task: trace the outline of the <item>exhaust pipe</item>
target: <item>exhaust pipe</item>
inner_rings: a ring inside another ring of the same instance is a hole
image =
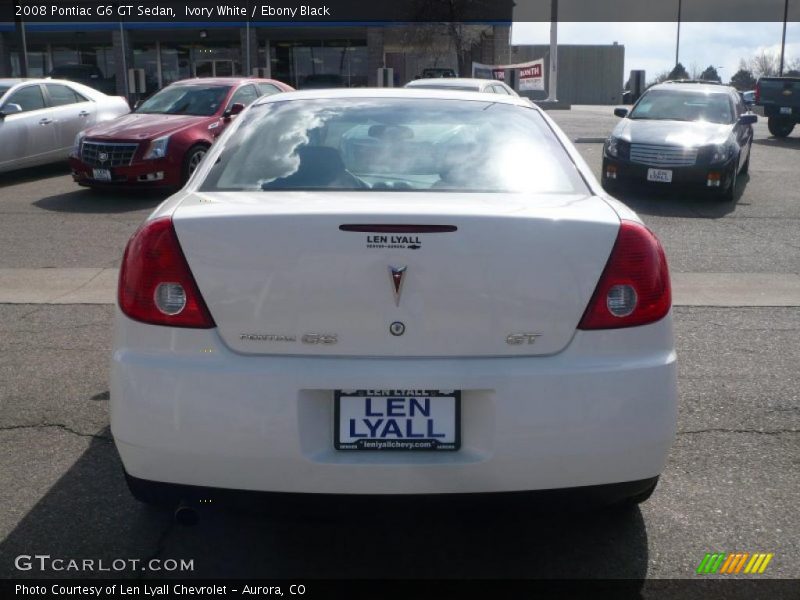
[[[199,519],[197,511],[194,507],[187,504],[182,501],[175,510],[174,514],[174,518],[177,523],[184,526],[193,526],[197,524]]]

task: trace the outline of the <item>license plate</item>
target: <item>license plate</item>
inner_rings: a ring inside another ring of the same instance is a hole
[[[792,113],[792,107],[781,107],[780,110],[780,114],[786,114],[791,115]]]
[[[658,169],[648,168],[647,180],[653,182],[671,183],[672,179],[672,171],[670,170]]]
[[[93,177],[95,180],[106,181],[111,181],[111,171],[108,169],[99,169],[95,168],[97,169],[93,169]]]
[[[335,419],[334,446],[338,450],[454,451],[460,449],[460,390],[336,390],[335,395]]]

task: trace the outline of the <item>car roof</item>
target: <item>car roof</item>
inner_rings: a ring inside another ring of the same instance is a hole
[[[270,79],[247,77],[205,77],[201,78],[194,78],[179,80],[172,83],[171,85],[182,84],[180,85],[194,84],[201,85],[205,84],[232,85],[236,85],[242,83],[263,83],[280,84],[281,82]]]
[[[24,83],[33,84],[58,84],[70,86],[83,94],[91,97],[95,100],[97,96],[105,96],[106,94],[95,89],[75,81],[56,78],[4,78],[0,80],[0,85],[7,85],[13,87]]]
[[[466,78],[421,78],[412,81],[405,85],[408,87],[415,87],[418,85],[435,85],[443,87],[462,87],[470,85],[479,88],[489,84],[503,83],[499,81],[490,79]]]
[[[706,94],[715,93],[729,93],[736,90],[730,86],[718,83],[710,83],[683,81],[674,81],[661,83],[651,87],[650,89],[666,89],[693,92]]]
[[[516,96],[460,90],[417,88],[332,88],[310,90],[294,91],[262,97],[255,101],[252,105],[258,105],[273,102],[297,100],[350,98],[376,98],[397,99],[408,98],[454,100],[475,101],[516,105],[539,111],[540,109],[531,103],[527,99]]]
[[[57,81],[59,80],[36,78],[2,78],[0,81],[0,85],[9,85],[11,86],[23,83],[39,83],[49,81]]]

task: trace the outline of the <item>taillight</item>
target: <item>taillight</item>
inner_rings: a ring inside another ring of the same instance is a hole
[[[121,267],[118,290],[118,301],[122,312],[132,319],[150,324],[189,328],[214,328],[215,324],[198,289],[181,248],[170,217],[162,217],[145,223],[131,238],[126,248]]]
[[[661,244],[651,231],[639,223],[622,220],[612,252],[590,302],[579,325],[581,330],[620,328],[643,325],[660,320],[669,312],[671,305],[671,286],[666,258]]]

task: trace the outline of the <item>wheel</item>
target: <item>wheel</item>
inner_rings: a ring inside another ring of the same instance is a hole
[[[732,165],[731,172],[728,177],[729,185],[723,190],[719,192],[719,200],[723,202],[730,202],[734,200],[738,176],[738,157]]]
[[[208,150],[208,147],[204,145],[199,144],[190,148],[184,159],[183,172],[183,183],[185,184],[200,164]]]
[[[795,124],[791,119],[776,117],[770,117],[768,120],[768,129],[773,136],[780,138],[784,138],[791,134],[794,128]]]

